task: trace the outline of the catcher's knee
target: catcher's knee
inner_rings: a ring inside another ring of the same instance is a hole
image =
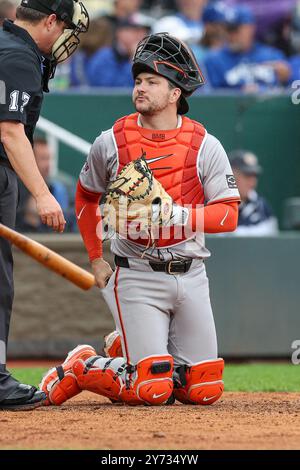
[[[224,360],[221,358],[209,361],[205,361],[191,366],[181,366],[175,369],[174,380],[174,394],[176,399],[181,402],[186,404],[209,405],[217,401],[221,396],[224,390],[223,374],[224,366]]]
[[[67,357],[63,364],[57,367],[50,369],[44,376],[40,385],[40,389],[44,391],[48,397],[46,405],[60,405],[69,399],[79,394],[82,390],[78,384],[76,377],[72,370],[73,363],[79,359],[85,360],[92,356],[96,355],[96,351],[91,346],[85,345],[80,345],[70,352],[69,352]]]
[[[172,377],[173,373],[173,358],[169,354],[164,356],[154,356],[143,359],[136,364],[136,376],[134,381],[133,388],[138,398],[147,404],[154,405],[159,405],[164,403],[171,397],[173,390],[173,381]]]

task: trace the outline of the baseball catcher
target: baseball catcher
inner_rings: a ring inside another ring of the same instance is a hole
[[[136,112],[117,121],[110,130],[103,132],[96,140],[80,175],[76,197],[76,208],[78,223],[92,266],[98,286],[114,318],[116,330],[105,339],[106,357],[99,356],[90,346],[80,346],[70,353],[65,362],[45,375],[41,387],[47,394],[49,403],[58,405],[83,390],[89,390],[107,397],[113,402],[154,405],[171,403],[176,399],[183,403],[206,405],[214,403],[222,396],[224,360],[218,357],[216,334],[204,261],[211,255],[205,246],[204,233],[232,232],[237,227],[239,194],[226,153],[218,140],[207,132],[203,125],[185,116],[189,109],[187,98],[205,82],[192,52],[184,43],[166,33],[147,36],[138,46],[134,57],[132,70],[134,79],[133,100]],[[114,233],[111,242],[111,249],[115,257],[115,272],[103,258],[102,240],[106,233]]]

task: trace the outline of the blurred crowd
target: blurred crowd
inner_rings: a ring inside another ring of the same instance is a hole
[[[242,2],[234,0],[215,1],[199,0],[167,0],[163,1],[123,0],[100,1],[91,2],[90,9],[92,19],[89,33],[83,38],[78,53],[67,63],[59,66],[51,89],[63,90],[72,87],[101,87],[128,88],[132,86],[131,61],[135,48],[141,39],[152,32],[168,32],[175,35],[189,44],[193,51],[206,79],[206,86],[199,90],[200,93],[211,93],[215,88],[250,93],[289,87],[294,80],[300,79],[300,0],[246,0]]]
[[[85,0],[91,16],[91,26],[89,32],[82,37],[80,48],[70,61],[59,66],[52,84],[52,90],[63,90],[74,87],[102,87],[127,88],[132,86],[131,63],[133,54],[138,42],[145,36],[153,32],[168,32],[187,42],[192,48],[205,77],[207,83],[200,92],[209,93],[214,89],[225,89],[248,93],[288,87],[295,80],[300,79],[300,0],[199,0]],[[14,19],[14,10],[15,0],[0,0],[0,21],[6,17]]]

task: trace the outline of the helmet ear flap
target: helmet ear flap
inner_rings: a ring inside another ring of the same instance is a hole
[[[185,97],[186,96],[181,95],[179,103],[178,112],[178,114],[182,115],[186,114],[189,110],[189,105]]]

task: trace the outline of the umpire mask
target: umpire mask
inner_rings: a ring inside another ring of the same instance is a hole
[[[60,20],[65,22],[67,26],[62,35],[56,41],[52,48],[52,55],[55,62],[57,64],[64,61],[74,53],[80,42],[79,35],[88,31],[89,25],[89,15],[83,3],[76,0],[22,0],[21,6],[24,7],[33,9],[49,15],[54,13]]]
[[[77,2],[77,0],[74,4],[74,10],[70,29],[66,29],[62,35],[58,39],[55,43],[52,49],[52,54],[57,63],[63,62],[65,60],[76,50],[80,42],[79,35],[87,31],[89,27],[89,16],[87,11],[85,7],[82,2]]]

